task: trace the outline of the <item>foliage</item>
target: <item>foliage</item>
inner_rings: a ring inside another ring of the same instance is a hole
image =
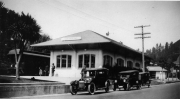
[[[31,46],[30,47],[31,43],[28,43],[26,49],[28,51],[36,51],[46,53],[50,53],[49,48],[45,47],[32,47]],[[33,44],[39,43],[51,40],[50,36],[46,34],[42,34],[38,40],[36,42],[32,43]]]
[[[1,36],[0,42],[0,46],[4,47],[3,46],[8,44],[9,48],[15,49],[15,58],[17,68],[16,71],[16,78],[19,79],[19,64],[24,50],[28,43],[33,43],[39,40],[40,36],[41,36],[39,32],[40,32],[40,26],[37,24],[35,19],[33,18],[28,14],[26,15],[22,12],[21,14],[15,13],[15,12],[4,7],[2,2],[0,2],[0,13],[1,11],[0,18],[1,25],[0,28],[0,38]],[[19,56],[17,56],[17,51],[16,49],[20,49]]]
[[[48,35],[44,34],[41,35],[39,34],[40,30],[40,26],[38,26],[35,20],[29,14],[25,15],[24,13],[19,14],[15,12],[4,7],[2,2],[0,2],[0,66],[2,67],[7,66],[5,67],[10,66],[11,63],[7,55],[10,50],[17,48],[24,47],[24,50],[33,51],[45,52],[49,52],[50,51],[46,48],[34,48],[30,47],[31,44],[38,43],[50,40],[51,39]],[[25,46],[25,42],[27,43]]]
[[[176,61],[179,54],[177,53],[180,53],[180,40],[178,40],[178,41],[174,43],[172,42],[170,43],[166,42],[164,46],[160,44],[156,44],[156,47],[151,48],[153,49],[147,50],[146,49],[146,54],[150,56],[151,58],[152,56],[153,62],[153,63],[158,65],[166,69],[170,72],[170,68],[175,67],[173,68],[177,68],[173,62]]]

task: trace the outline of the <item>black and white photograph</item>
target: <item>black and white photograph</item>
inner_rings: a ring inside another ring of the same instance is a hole
[[[160,0],[0,0],[0,98],[5,99],[180,99],[180,1]]]

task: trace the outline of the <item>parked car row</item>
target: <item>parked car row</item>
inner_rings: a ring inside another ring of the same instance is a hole
[[[149,78],[150,78],[149,73],[140,73],[139,71],[135,70],[131,70],[119,72],[115,77],[110,76],[109,74],[109,70],[105,68],[98,68],[96,69],[86,69],[83,74],[84,74],[82,78],[79,80],[72,81],[70,84],[70,91],[72,95],[78,94],[76,93],[79,91],[87,91],[92,95],[94,94],[96,90],[103,89],[106,91],[104,92],[109,92],[110,86],[114,85],[113,86],[113,90],[116,91],[116,89],[119,89],[124,88],[124,90],[129,90],[133,87],[136,87],[137,89],[141,89],[141,86],[143,86],[147,85],[149,88],[151,82]]]

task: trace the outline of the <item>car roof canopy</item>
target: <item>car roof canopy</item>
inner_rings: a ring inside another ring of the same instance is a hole
[[[90,68],[86,69],[86,71],[90,71],[103,70],[109,70],[106,68],[93,68],[89,69]]]
[[[128,73],[140,72],[136,70],[130,70],[126,71],[118,72],[122,74],[123,72],[123,74]]]

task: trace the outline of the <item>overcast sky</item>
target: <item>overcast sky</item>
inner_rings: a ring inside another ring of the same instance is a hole
[[[37,22],[41,27],[42,32],[49,35],[53,39],[75,33],[80,32],[87,30],[91,30],[98,33],[104,35],[108,32],[110,33],[109,38],[113,39],[119,42],[120,40],[124,44],[134,49],[142,49],[142,39],[135,39],[135,37],[140,37],[134,34],[138,33],[142,33],[142,28],[134,28],[135,26],[146,25],[150,25],[150,27],[145,27],[144,32],[152,33],[147,35],[152,37],[145,39],[145,49],[150,49],[158,43],[165,45],[165,42],[175,42],[180,39],[180,1],[146,1],[148,2],[142,1],[124,1],[92,0],[0,0],[4,2],[4,6],[19,13],[23,11],[24,13],[28,13],[33,17],[34,17]]]

